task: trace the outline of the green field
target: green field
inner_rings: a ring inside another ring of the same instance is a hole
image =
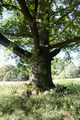
[[[25,86],[25,84],[12,85],[5,85],[7,84],[0,85],[0,120],[80,120],[80,81],[75,81],[77,80],[72,81],[66,80],[60,80],[58,81],[54,81],[56,88],[54,90],[54,94],[52,95],[48,95],[44,96],[43,92],[39,92],[39,94],[37,95],[32,96],[32,95],[29,97],[20,95],[16,95],[16,91],[19,89],[23,89]]]

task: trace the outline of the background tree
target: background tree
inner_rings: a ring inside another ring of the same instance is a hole
[[[22,70],[18,68],[17,67],[15,71],[15,66],[11,65],[4,65],[4,66],[0,68],[0,81],[25,81],[29,80],[29,70],[26,74],[26,72],[22,72]]]
[[[77,70],[78,72],[77,73],[78,75],[76,76],[80,77],[80,64],[78,64],[78,69]]]
[[[57,58],[55,58],[54,62],[53,60],[51,65],[52,71],[52,77],[55,78],[57,77],[55,76],[59,76],[61,73],[66,67],[69,63],[68,61],[65,61],[65,59]]]
[[[14,73],[12,71],[8,71],[3,78],[3,81],[15,81],[13,80],[17,81],[17,76],[18,72]]]
[[[2,81],[4,76],[5,76],[7,72],[12,70],[14,67],[13,65],[5,65],[1,68],[0,69],[0,81]]]
[[[20,72],[17,77],[17,80],[20,81],[25,81],[29,80],[29,75],[25,72]]]
[[[4,45],[6,47],[11,46],[11,48],[9,47],[15,54],[22,58],[21,61],[21,67],[25,65],[26,66],[28,65],[24,63],[29,63],[31,67],[31,82],[33,87],[38,87],[44,89],[54,87],[51,76],[51,61],[52,61],[54,56],[55,56],[59,53],[61,49],[67,50],[67,52],[71,50],[76,50],[76,52],[79,48],[80,42],[80,26],[79,28],[80,20],[80,10],[79,5],[80,7],[80,1],[78,0],[63,0],[65,1],[57,0],[2,0],[0,3],[0,10],[1,16],[4,9],[5,7],[8,12],[9,12],[9,18],[8,18],[4,21],[2,21],[0,28],[0,44]]]
[[[20,72],[20,70],[18,70],[15,72],[14,72],[10,70],[11,71],[8,71],[5,75],[2,80],[5,81],[25,81],[29,80],[29,74],[28,74],[25,72]]]
[[[76,78],[77,76],[77,68],[74,64],[70,63],[61,73],[59,76],[59,78]]]
[[[66,60],[63,58],[64,59],[59,58],[55,58],[55,59],[52,63],[52,78],[55,79],[59,79],[72,78],[79,78],[80,76],[80,63],[76,65],[70,60]],[[78,56],[79,57],[78,55],[77,60],[79,60]]]

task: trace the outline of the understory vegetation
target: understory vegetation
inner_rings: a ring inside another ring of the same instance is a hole
[[[54,94],[52,95],[44,95],[44,93],[39,91],[39,94],[37,95],[32,95],[29,97],[25,95],[26,96],[20,95],[16,95],[17,90],[19,89],[23,89],[25,86],[25,84],[20,84],[16,85],[10,84],[12,85],[5,85],[7,84],[0,85],[0,120],[80,120],[80,81],[71,81],[63,80],[65,81],[60,80],[58,81],[54,81],[54,83],[56,87],[54,90]]]

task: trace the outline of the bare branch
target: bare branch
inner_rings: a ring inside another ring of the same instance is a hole
[[[69,53],[66,48],[64,48],[68,55],[69,59],[71,59],[71,57]]]
[[[64,48],[68,55],[70,61],[74,66],[74,63],[72,62],[70,54],[66,48]]]
[[[50,42],[54,40],[56,38],[60,36],[67,28],[76,18],[75,18],[70,22],[69,22],[61,32],[51,40],[50,41]]]
[[[73,39],[69,39],[61,43],[54,44],[49,46],[50,49],[57,48],[63,48],[67,47],[68,44],[75,42],[78,43],[76,42],[80,41],[80,37],[74,37]]]
[[[13,49],[13,53],[15,54],[21,58],[24,58],[22,57],[27,56],[29,58],[33,55],[29,52],[24,50],[18,46],[16,45]],[[0,33],[0,44],[6,47],[7,47],[11,44],[15,44],[6,38]]]

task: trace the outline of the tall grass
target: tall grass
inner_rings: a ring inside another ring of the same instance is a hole
[[[80,120],[80,82],[72,81],[63,81],[59,80],[61,81],[54,81],[56,88],[54,90],[54,94],[52,95],[46,95],[45,97],[43,93],[38,94],[40,95],[34,95],[36,96],[31,95],[30,98],[26,96],[22,96],[16,95],[15,94],[18,88],[22,89],[25,86],[23,85],[4,85],[0,86],[0,120]]]

